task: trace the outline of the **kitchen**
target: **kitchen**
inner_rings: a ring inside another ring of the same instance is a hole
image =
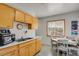
[[[0,3],[0,15],[1,13],[0,20],[1,18],[0,23],[0,56],[79,56],[79,49],[78,51],[79,45],[79,22],[78,24],[79,20],[79,4],[77,3],[71,3],[73,4],[69,3],[36,3],[38,4],[32,3]]]
[[[35,36],[35,30],[37,29],[38,25],[37,18],[27,13],[25,13],[19,10],[9,6],[10,5],[2,4],[1,2],[0,7],[0,15],[1,13],[0,20],[1,18],[0,23],[0,29],[1,27],[0,32],[0,40],[1,38],[0,43],[0,55],[3,56],[30,56],[34,55],[40,51],[41,47],[41,43],[40,38]]]

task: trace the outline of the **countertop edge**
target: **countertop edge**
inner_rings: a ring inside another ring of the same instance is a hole
[[[17,42],[15,41],[11,43],[0,47],[0,49],[2,49],[7,48],[12,46],[21,44],[27,42],[31,41],[32,40],[37,40],[35,38],[33,39],[31,39],[20,42]]]

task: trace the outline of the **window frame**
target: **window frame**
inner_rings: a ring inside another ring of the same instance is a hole
[[[60,21],[64,21],[64,36],[66,36],[66,30],[65,19],[60,19],[58,20],[53,20],[47,21],[46,26],[46,34],[49,38],[51,36],[49,35],[48,34],[48,22],[53,22]],[[57,37],[56,35],[55,37]]]

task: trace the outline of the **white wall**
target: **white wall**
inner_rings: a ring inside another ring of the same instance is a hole
[[[21,38],[21,37],[25,38],[30,37],[35,37],[35,30],[29,30],[27,29],[27,25],[22,23],[16,22],[15,21],[12,29],[9,29],[12,31],[10,32],[16,35],[16,40]],[[17,28],[17,24],[22,24],[23,25],[23,29],[22,30],[18,30]],[[24,32],[27,30],[27,33]]]
[[[40,18],[39,21],[39,25],[38,29],[37,34],[38,35],[42,37],[42,41],[44,45],[45,44],[50,45],[51,41],[50,43],[50,37],[46,36],[46,22],[50,20],[56,20],[65,19],[66,23],[66,36],[71,36],[71,21],[74,20],[78,20],[79,22],[79,11],[75,11],[77,12],[73,12],[59,15],[46,17],[44,18]],[[79,31],[77,36],[74,37],[78,38],[79,34]],[[79,24],[79,23],[78,22],[78,24]]]

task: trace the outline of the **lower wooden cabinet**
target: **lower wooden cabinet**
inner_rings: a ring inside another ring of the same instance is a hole
[[[41,47],[41,42],[38,38],[36,41],[36,52],[39,52],[40,51],[42,46]]]
[[[26,42],[18,45],[20,46],[18,47],[19,49],[19,55],[22,56],[29,56],[29,49],[28,42]]]
[[[27,41],[23,43],[13,46],[6,48],[0,49],[0,56],[32,56],[36,54],[41,48],[41,41],[37,39],[36,40],[32,40],[27,42]]]
[[[20,51],[19,52],[20,56],[33,56],[34,55],[41,50],[41,41],[38,39],[34,40],[32,40],[32,41],[21,44],[20,43],[19,49]]]
[[[29,47],[24,46],[20,48],[19,51],[19,55],[22,56],[29,56]]]
[[[14,51],[16,50],[12,51],[3,55],[4,56],[18,56],[18,51]]]
[[[35,50],[35,40],[31,40],[33,41],[26,42],[22,44],[19,45],[19,55],[22,56],[31,56],[35,54],[36,53]]]
[[[13,47],[9,47],[4,49],[0,49],[0,56],[17,56],[18,54],[18,47],[16,46],[11,46]]]
[[[30,42],[29,43],[29,47],[30,45],[29,50],[29,56],[35,55],[36,51],[35,50],[36,45],[35,47],[36,43],[35,45],[35,40],[34,40]]]

